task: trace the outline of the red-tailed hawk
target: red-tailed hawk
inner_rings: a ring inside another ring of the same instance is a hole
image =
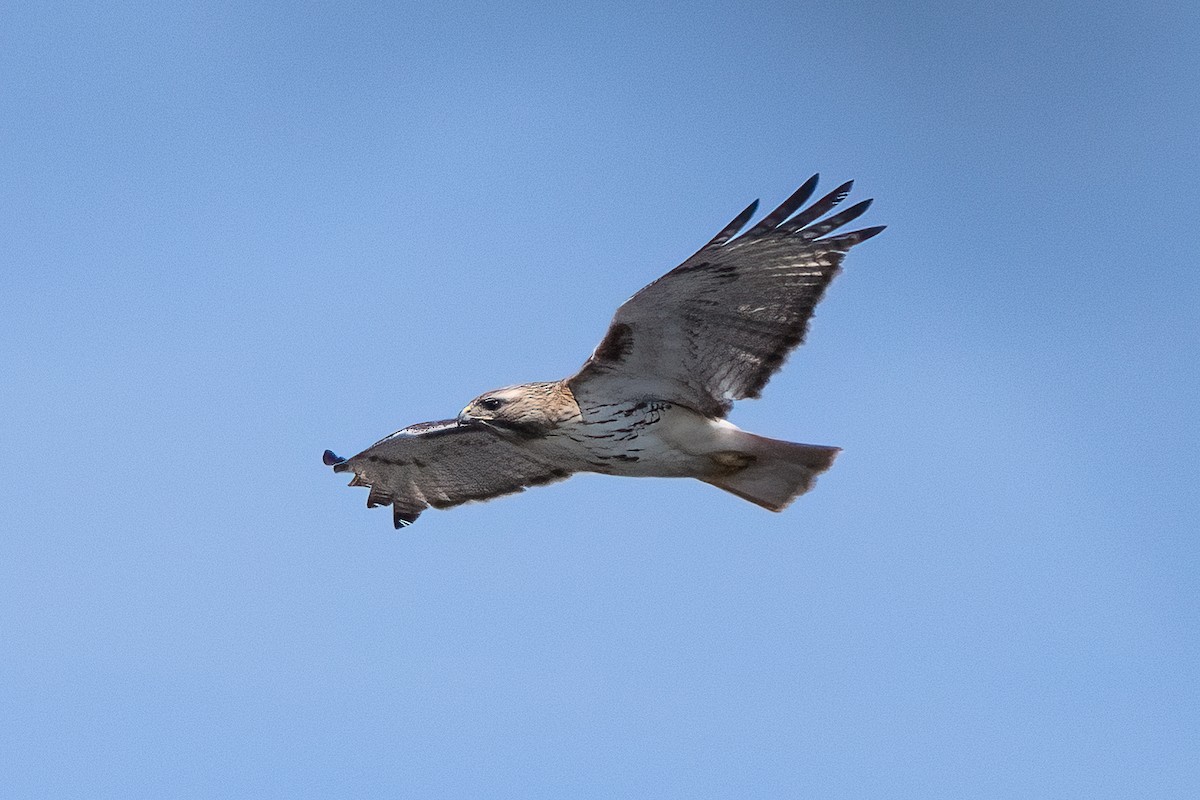
[[[323,461],[337,472],[354,472],[350,485],[370,487],[367,507],[392,505],[395,527],[411,525],[427,506],[440,509],[492,498],[590,471],[621,476],[694,477],[776,512],[810,488],[815,477],[830,467],[840,448],[784,442],[744,432],[725,420],[734,400],[756,397],[790,352],[804,340],[809,319],[849,248],[883,231],[883,226],[829,235],[868,210],[868,199],[821,220],[847,196],[853,183],[849,181],[797,213],[817,187],[815,175],[780,206],[739,237],[758,206],[756,200],[689,259],[633,296],[618,309],[604,338],[577,374],[564,380],[517,385],[485,393],[466,406],[456,419],[418,424],[396,432],[348,460],[326,450]]]

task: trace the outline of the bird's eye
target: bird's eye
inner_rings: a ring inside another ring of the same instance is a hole
[[[496,411],[503,405],[503,401],[496,398],[487,398],[479,402],[480,407],[489,411]]]

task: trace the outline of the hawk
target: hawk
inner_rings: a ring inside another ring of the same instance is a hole
[[[488,392],[471,401],[454,419],[416,424],[400,430],[347,460],[325,450],[323,461],[336,472],[353,472],[352,486],[369,486],[368,507],[392,505],[395,528],[411,525],[427,507],[442,509],[517,492],[586,471],[619,476],[693,477],[770,510],[780,512],[830,467],[841,448],[785,442],[742,431],[725,419],[735,400],[758,397],[764,385],[805,337],[810,317],[851,247],[882,232],[882,226],[834,234],[869,208],[868,199],[828,216],[850,193],[850,181],[801,210],[818,186],[816,175],[745,233],[738,234],[756,213],[755,200],[693,256],[634,295],[618,309],[603,339],[576,375],[557,381],[520,384]]]

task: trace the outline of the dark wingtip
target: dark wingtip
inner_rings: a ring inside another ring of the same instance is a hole
[[[749,230],[746,235],[750,237],[769,235],[807,201],[815,190],[819,180],[819,175],[813,175],[776,208]]]
[[[864,241],[877,235],[885,230],[888,226],[882,225],[860,230],[856,232],[859,242]]]
[[[326,449],[323,454],[322,461],[327,466],[335,466],[346,461],[346,459],[336,455],[333,451]]]
[[[759,200],[755,199],[701,249],[703,250],[722,245],[738,234],[755,214],[759,204]]]
[[[820,244],[839,252],[845,252],[852,247],[877,235],[885,230],[886,226],[876,226],[845,233],[831,237],[815,240]]]

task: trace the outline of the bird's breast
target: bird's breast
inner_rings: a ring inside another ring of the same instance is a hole
[[[685,476],[695,474],[701,460],[674,443],[681,425],[686,427],[691,421],[704,419],[694,412],[665,401],[643,400],[627,402],[595,405],[582,409],[580,420],[558,427],[546,440],[546,445],[557,449],[576,463],[579,470],[630,476]]]

